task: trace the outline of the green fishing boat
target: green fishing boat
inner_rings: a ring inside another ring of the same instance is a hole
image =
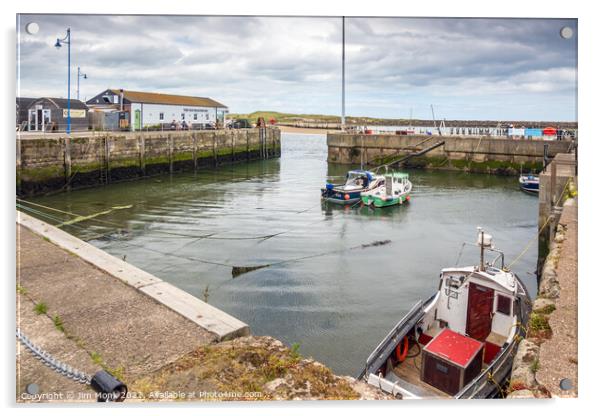
[[[361,193],[361,198],[364,205],[380,208],[396,205],[400,205],[410,200],[410,193],[412,189],[412,184],[409,179],[409,174],[400,172],[384,173],[385,181],[384,185],[372,190]]]

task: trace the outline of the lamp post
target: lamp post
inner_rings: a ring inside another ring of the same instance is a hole
[[[71,63],[70,55],[71,37],[71,33],[70,28],[67,28],[67,33],[65,37],[61,39],[57,38],[55,45],[56,49],[60,49],[64,43],[68,45],[68,88],[67,111],[67,126],[66,130],[67,134],[71,134],[71,115],[70,111],[71,107],[70,96],[70,61]]]
[[[87,79],[87,74],[81,72],[81,70],[79,66],[78,65],[77,72],[77,100],[81,99],[80,98],[80,78]]]
[[[341,130],[344,131],[345,129],[345,18],[343,15],[342,20],[342,103],[341,126]]]

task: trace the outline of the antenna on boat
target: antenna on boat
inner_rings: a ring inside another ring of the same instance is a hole
[[[485,248],[492,248],[492,236],[485,233],[482,227],[477,227],[478,237],[477,244],[480,248],[480,262],[479,271],[485,271],[484,252]]]
[[[363,170],[364,170],[364,137],[362,134],[361,139],[361,143],[360,162],[360,169]]]

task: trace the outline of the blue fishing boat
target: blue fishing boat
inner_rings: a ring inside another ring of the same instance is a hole
[[[539,194],[539,177],[534,175],[529,174],[527,175],[521,175],[519,178],[520,189],[528,193],[535,194]]]
[[[361,200],[361,193],[372,190],[385,184],[385,178],[381,175],[377,175],[370,171],[362,170],[352,170],[347,173],[345,183],[336,185],[336,184],[327,183],[325,188],[321,188],[321,196],[323,201],[346,205],[357,203]]]

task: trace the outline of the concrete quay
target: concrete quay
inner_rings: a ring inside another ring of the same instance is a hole
[[[143,271],[24,213],[18,213],[17,244],[17,326],[35,343],[81,370],[93,373],[102,368],[108,369],[126,381],[147,375],[202,345],[249,335],[249,329],[246,324]],[[31,356],[19,342],[18,347],[18,400],[29,383],[36,383],[42,392],[61,391],[71,397],[86,389],[59,376]]]

